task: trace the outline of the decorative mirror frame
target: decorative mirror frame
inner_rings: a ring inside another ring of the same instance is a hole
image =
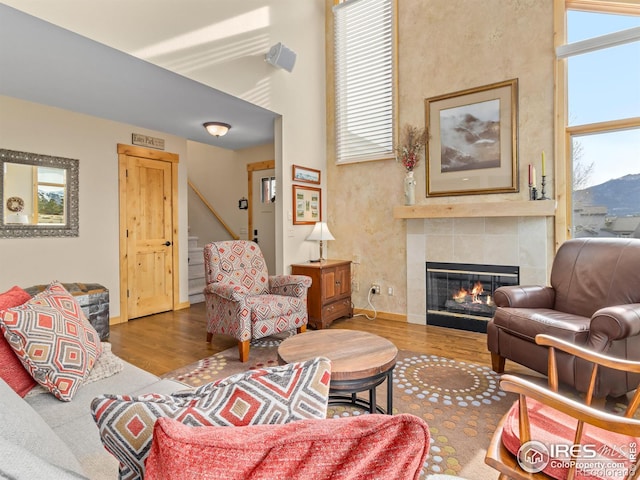
[[[58,237],[79,237],[79,160],[4,149],[0,149],[0,238]],[[65,199],[65,204],[67,219],[67,224],[58,226],[50,225],[4,224],[4,216],[6,207],[4,197],[4,163],[14,163],[63,169],[67,171],[66,179],[67,195]]]

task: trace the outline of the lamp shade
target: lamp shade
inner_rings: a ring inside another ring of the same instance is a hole
[[[231,127],[230,125],[225,123],[219,122],[207,122],[202,125],[205,127],[209,134],[219,137],[220,136],[224,136],[228,131]]]
[[[331,240],[335,240],[335,239],[329,230],[326,222],[316,222],[316,223],[310,235],[305,240],[314,240],[318,241]]]

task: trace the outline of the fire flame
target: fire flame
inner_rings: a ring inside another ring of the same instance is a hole
[[[481,282],[477,281],[474,285],[470,292],[463,288],[462,288],[456,293],[452,297],[456,302],[461,303],[465,301],[466,297],[470,295],[473,303],[483,303],[477,297],[484,292],[483,286]]]

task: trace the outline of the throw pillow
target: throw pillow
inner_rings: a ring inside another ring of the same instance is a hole
[[[61,400],[70,401],[94,365],[101,352],[101,344],[98,334],[85,317],[77,301],[58,283],[53,283],[43,292],[35,296],[23,305],[5,310],[0,319],[0,328],[9,344],[34,379]]]
[[[110,342],[102,342],[102,352],[96,361],[93,367],[84,381],[83,386],[112,376],[121,372],[124,368],[124,362],[112,352]],[[37,383],[29,376],[35,385],[24,397],[29,398],[41,394],[48,394],[49,391]]]
[[[10,308],[18,306],[23,304],[27,301],[31,299],[31,295],[27,292],[18,286],[15,286],[10,289],[4,293],[0,294],[0,311]]]
[[[394,479],[418,479],[429,448],[429,432],[427,424],[421,418],[408,414],[393,415],[366,415],[335,419],[305,420],[284,425],[258,425],[234,428],[195,427],[185,425],[168,418],[159,419],[155,426],[151,451],[146,464],[146,480],[199,480],[205,478],[224,478],[228,480],[266,480],[279,479],[296,480],[319,479],[347,480]]]
[[[4,337],[0,335],[0,377],[18,394],[23,397],[36,385],[35,381],[24,367]],[[17,285],[6,292],[0,294],[0,317],[2,316],[3,310],[21,305],[31,299],[31,295]]]
[[[241,426],[253,424],[279,424],[302,419],[326,417],[330,377],[330,361],[325,358],[317,358],[309,361],[245,372],[202,386],[197,389],[170,395],[151,394],[136,396],[101,395],[92,401],[91,410],[105,448],[120,461],[120,479],[125,480],[143,479],[144,475],[144,465],[151,446],[154,426],[157,418],[168,417],[189,425],[200,426]]]

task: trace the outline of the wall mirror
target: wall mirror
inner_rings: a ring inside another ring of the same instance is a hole
[[[0,198],[3,202],[0,206],[0,238],[35,237],[73,237],[79,235],[78,218],[79,160],[4,149],[0,149]]]

